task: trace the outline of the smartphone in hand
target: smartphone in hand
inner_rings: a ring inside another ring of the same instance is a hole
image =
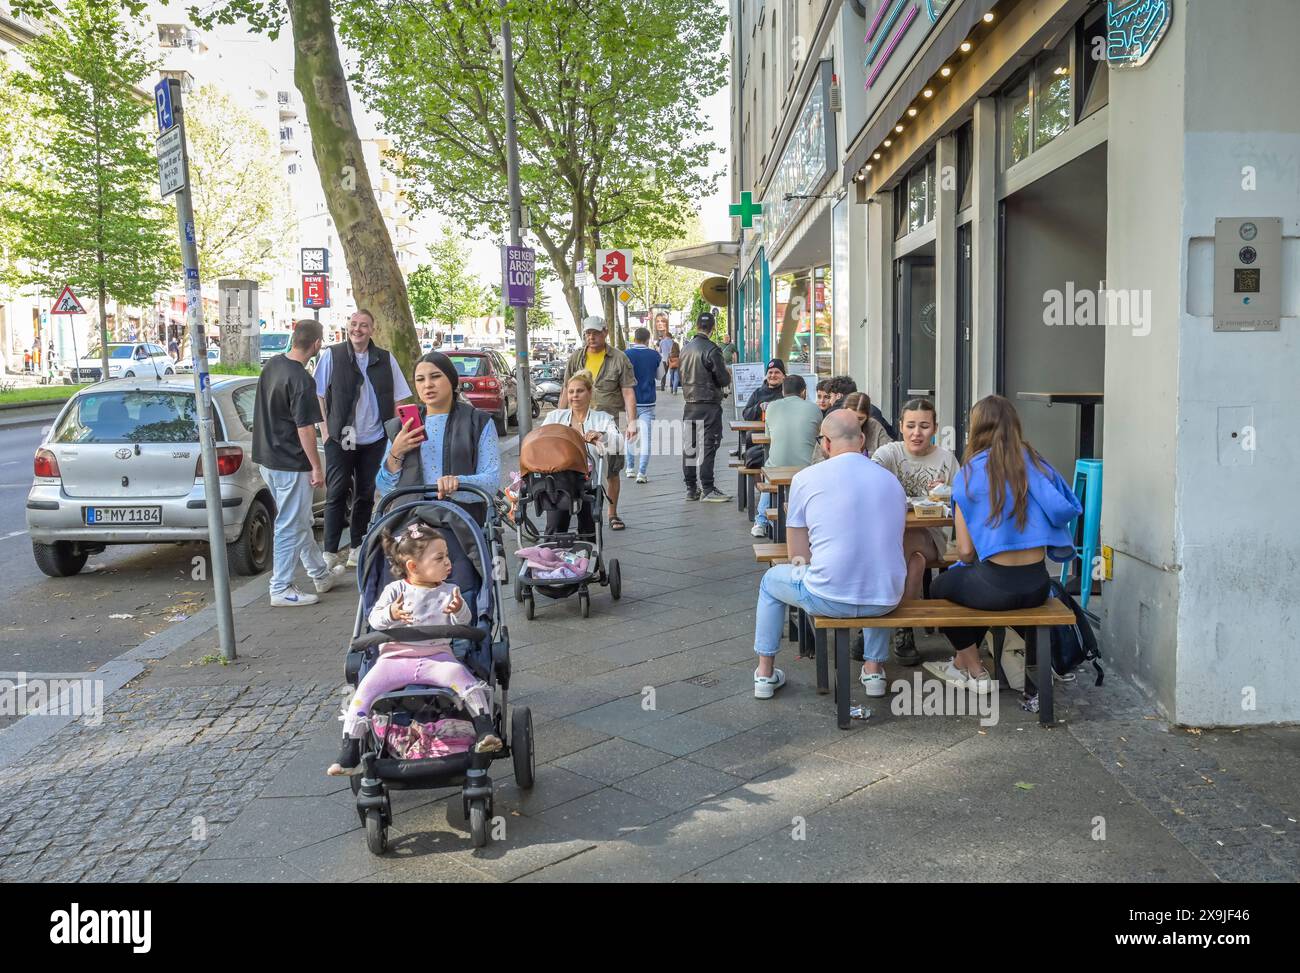
[[[402,424],[403,428],[412,427],[420,431],[420,441],[425,440],[426,436],[420,416],[418,406],[414,404],[404,404],[397,407],[397,416]]]

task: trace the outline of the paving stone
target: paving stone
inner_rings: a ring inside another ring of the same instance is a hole
[[[743,779],[682,759],[677,759],[616,783],[617,788],[677,811],[703,803],[744,783]]]
[[[556,765],[604,784],[614,784],[671,760],[669,756],[657,750],[622,739],[614,738],[568,755],[556,761]]]
[[[704,722],[691,716],[682,715],[669,717],[623,734],[627,739],[678,757],[688,755],[737,734],[734,729]]]
[[[538,816],[538,820],[575,837],[590,840],[611,840],[635,831],[670,814],[672,809],[625,791],[607,787],[548,810]]]

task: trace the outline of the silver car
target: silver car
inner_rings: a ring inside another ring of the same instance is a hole
[[[25,508],[36,564],[48,576],[63,577],[79,573],[90,554],[100,553],[109,545],[209,541],[193,377],[115,379],[85,388],[69,400],[35,455],[33,484]],[[224,532],[231,570],[248,576],[268,569],[272,558],[274,499],[251,456],[257,377],[213,376],[211,385]],[[324,506],[324,489],[314,490],[314,511],[320,516]]]

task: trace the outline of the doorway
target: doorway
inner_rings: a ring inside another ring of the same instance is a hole
[[[893,338],[893,355],[892,410],[895,421],[901,414],[901,407],[909,398],[922,397],[933,399],[935,394],[936,336],[936,281],[932,242],[920,252],[901,258],[895,262],[895,324]]]

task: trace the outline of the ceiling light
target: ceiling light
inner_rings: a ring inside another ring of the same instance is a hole
[[[984,13],[983,20],[985,23],[989,23],[993,22],[994,18],[994,14],[992,12]]]
[[[883,145],[886,149],[892,145],[892,141],[889,139],[884,139]]]
[[[904,129],[903,125],[901,124],[896,125],[895,129],[896,133],[902,133]]]
[[[945,78],[949,77],[951,75],[952,71],[951,67],[945,65],[942,69],[941,67],[940,75]]]
[[[924,97],[928,99],[932,97],[934,93],[933,89],[927,87],[922,93]]]
[[[968,52],[972,49],[973,45],[970,41],[964,41],[960,46],[960,50],[964,53]]]
[[[878,151],[873,154],[873,158],[877,160],[881,159],[881,153]]]
[[[865,167],[868,172],[872,170],[873,166],[869,163]]]
[[[914,107],[910,107],[907,112],[909,117],[915,117],[918,113],[918,109]]]

